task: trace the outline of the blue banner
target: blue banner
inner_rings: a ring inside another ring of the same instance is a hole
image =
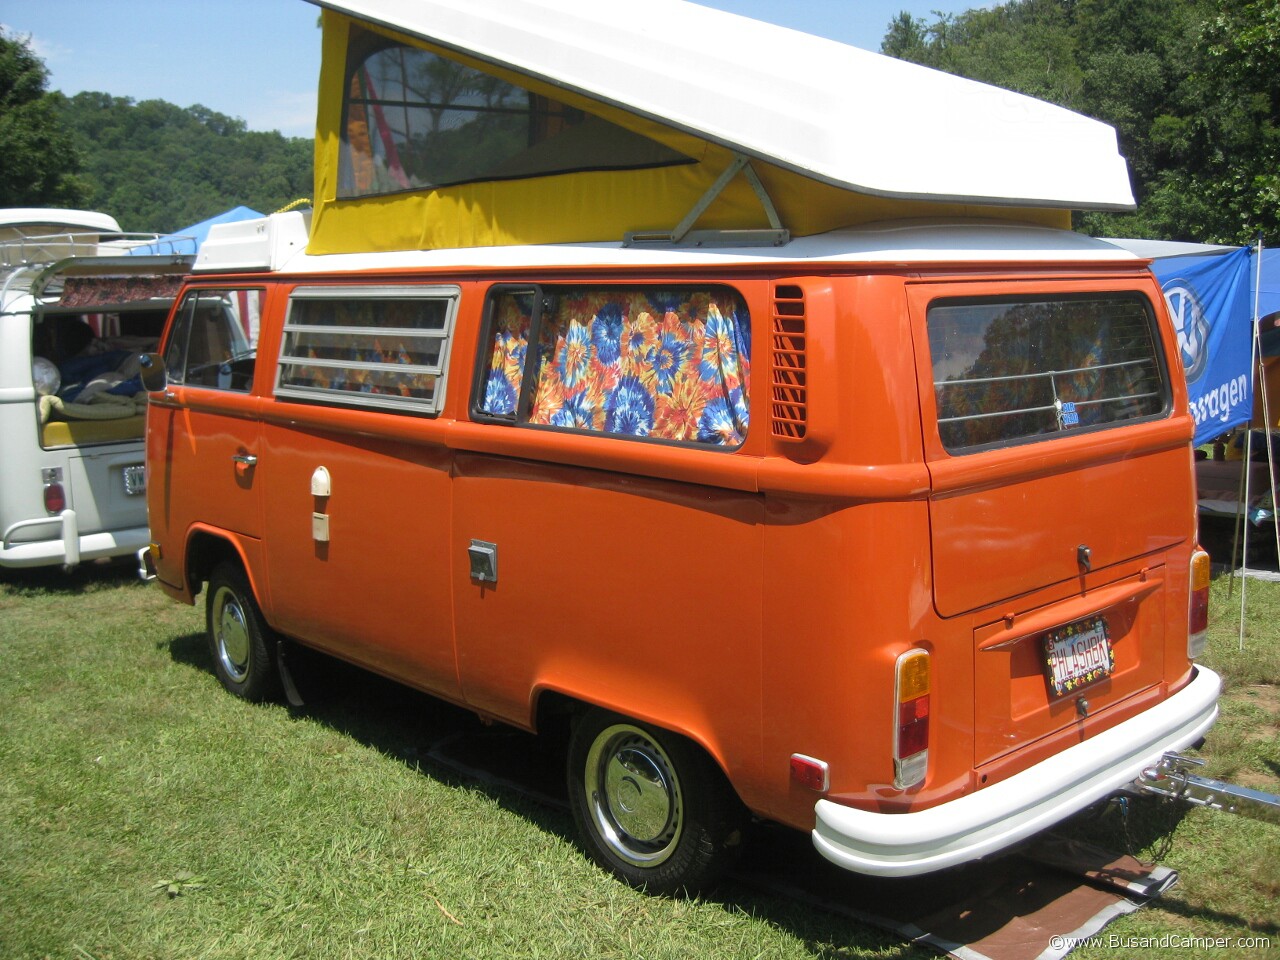
[[[1250,247],[1223,254],[1203,256],[1179,256],[1157,259],[1151,267],[1160,283],[1173,320],[1188,386],[1191,410],[1196,423],[1194,444],[1200,445],[1250,420],[1252,413],[1251,339],[1253,310]]]

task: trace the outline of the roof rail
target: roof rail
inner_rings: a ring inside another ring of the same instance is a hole
[[[101,232],[73,230],[21,237],[0,241],[0,270],[53,262],[75,256],[112,256],[129,255],[137,248],[149,248],[145,251],[150,254],[195,255],[197,244],[196,237],[150,233],[111,233],[104,236]]]

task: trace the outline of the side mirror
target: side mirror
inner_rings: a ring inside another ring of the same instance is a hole
[[[149,392],[158,392],[165,388],[167,381],[166,371],[164,361],[160,354],[148,353],[139,356],[140,375],[144,388]]]

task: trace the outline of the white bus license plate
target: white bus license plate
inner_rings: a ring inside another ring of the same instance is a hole
[[[1050,694],[1054,697],[1062,697],[1110,675],[1114,668],[1114,658],[1105,619],[1099,617],[1069,625],[1046,635],[1044,645],[1046,673]]]
[[[124,485],[126,494],[131,496],[145,493],[146,486],[145,465],[134,465],[123,468]]]

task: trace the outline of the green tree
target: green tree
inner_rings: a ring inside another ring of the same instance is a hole
[[[1274,69],[1280,49],[1280,0],[1012,0],[1003,4],[926,22],[903,14],[889,24],[882,52],[1032,95],[1100,119],[1116,127],[1121,152],[1128,158],[1138,209],[1132,214],[1085,213],[1077,222],[1087,233],[1234,243],[1248,241],[1260,232],[1280,243],[1280,74]]]
[[[1081,77],[1077,63],[1072,11],[1075,3],[1064,0],[1021,0],[988,9],[973,9],[959,15],[942,15],[932,25],[912,18],[904,12],[891,22],[880,52],[1070,107],[1078,100]]]
[[[61,95],[47,92],[48,73],[43,63],[32,51],[28,38],[10,36],[0,27],[0,191],[0,207],[78,206],[85,202],[88,187],[78,175],[82,162],[71,135],[64,127],[60,115]]]
[[[913,18],[907,11],[901,11],[890,24],[880,47],[880,52],[889,56],[908,61],[923,64],[927,63],[929,55],[928,25],[922,18]]]
[[[1204,120],[1192,130],[1194,156],[1198,162],[1190,165],[1189,189],[1202,194],[1222,215],[1214,225],[1220,239],[1248,242],[1260,233],[1280,243],[1280,79],[1276,68],[1280,45],[1280,0],[1255,0],[1243,4],[1236,0],[1218,0],[1216,11],[1203,26],[1203,62],[1198,76]]]
[[[160,100],[139,101],[86,91],[64,101],[63,117],[86,153],[86,177],[94,186],[94,205],[114,215],[126,231],[174,231],[240,204],[268,213],[312,193],[313,141],[246,129],[244,122],[198,105],[185,109]]]

